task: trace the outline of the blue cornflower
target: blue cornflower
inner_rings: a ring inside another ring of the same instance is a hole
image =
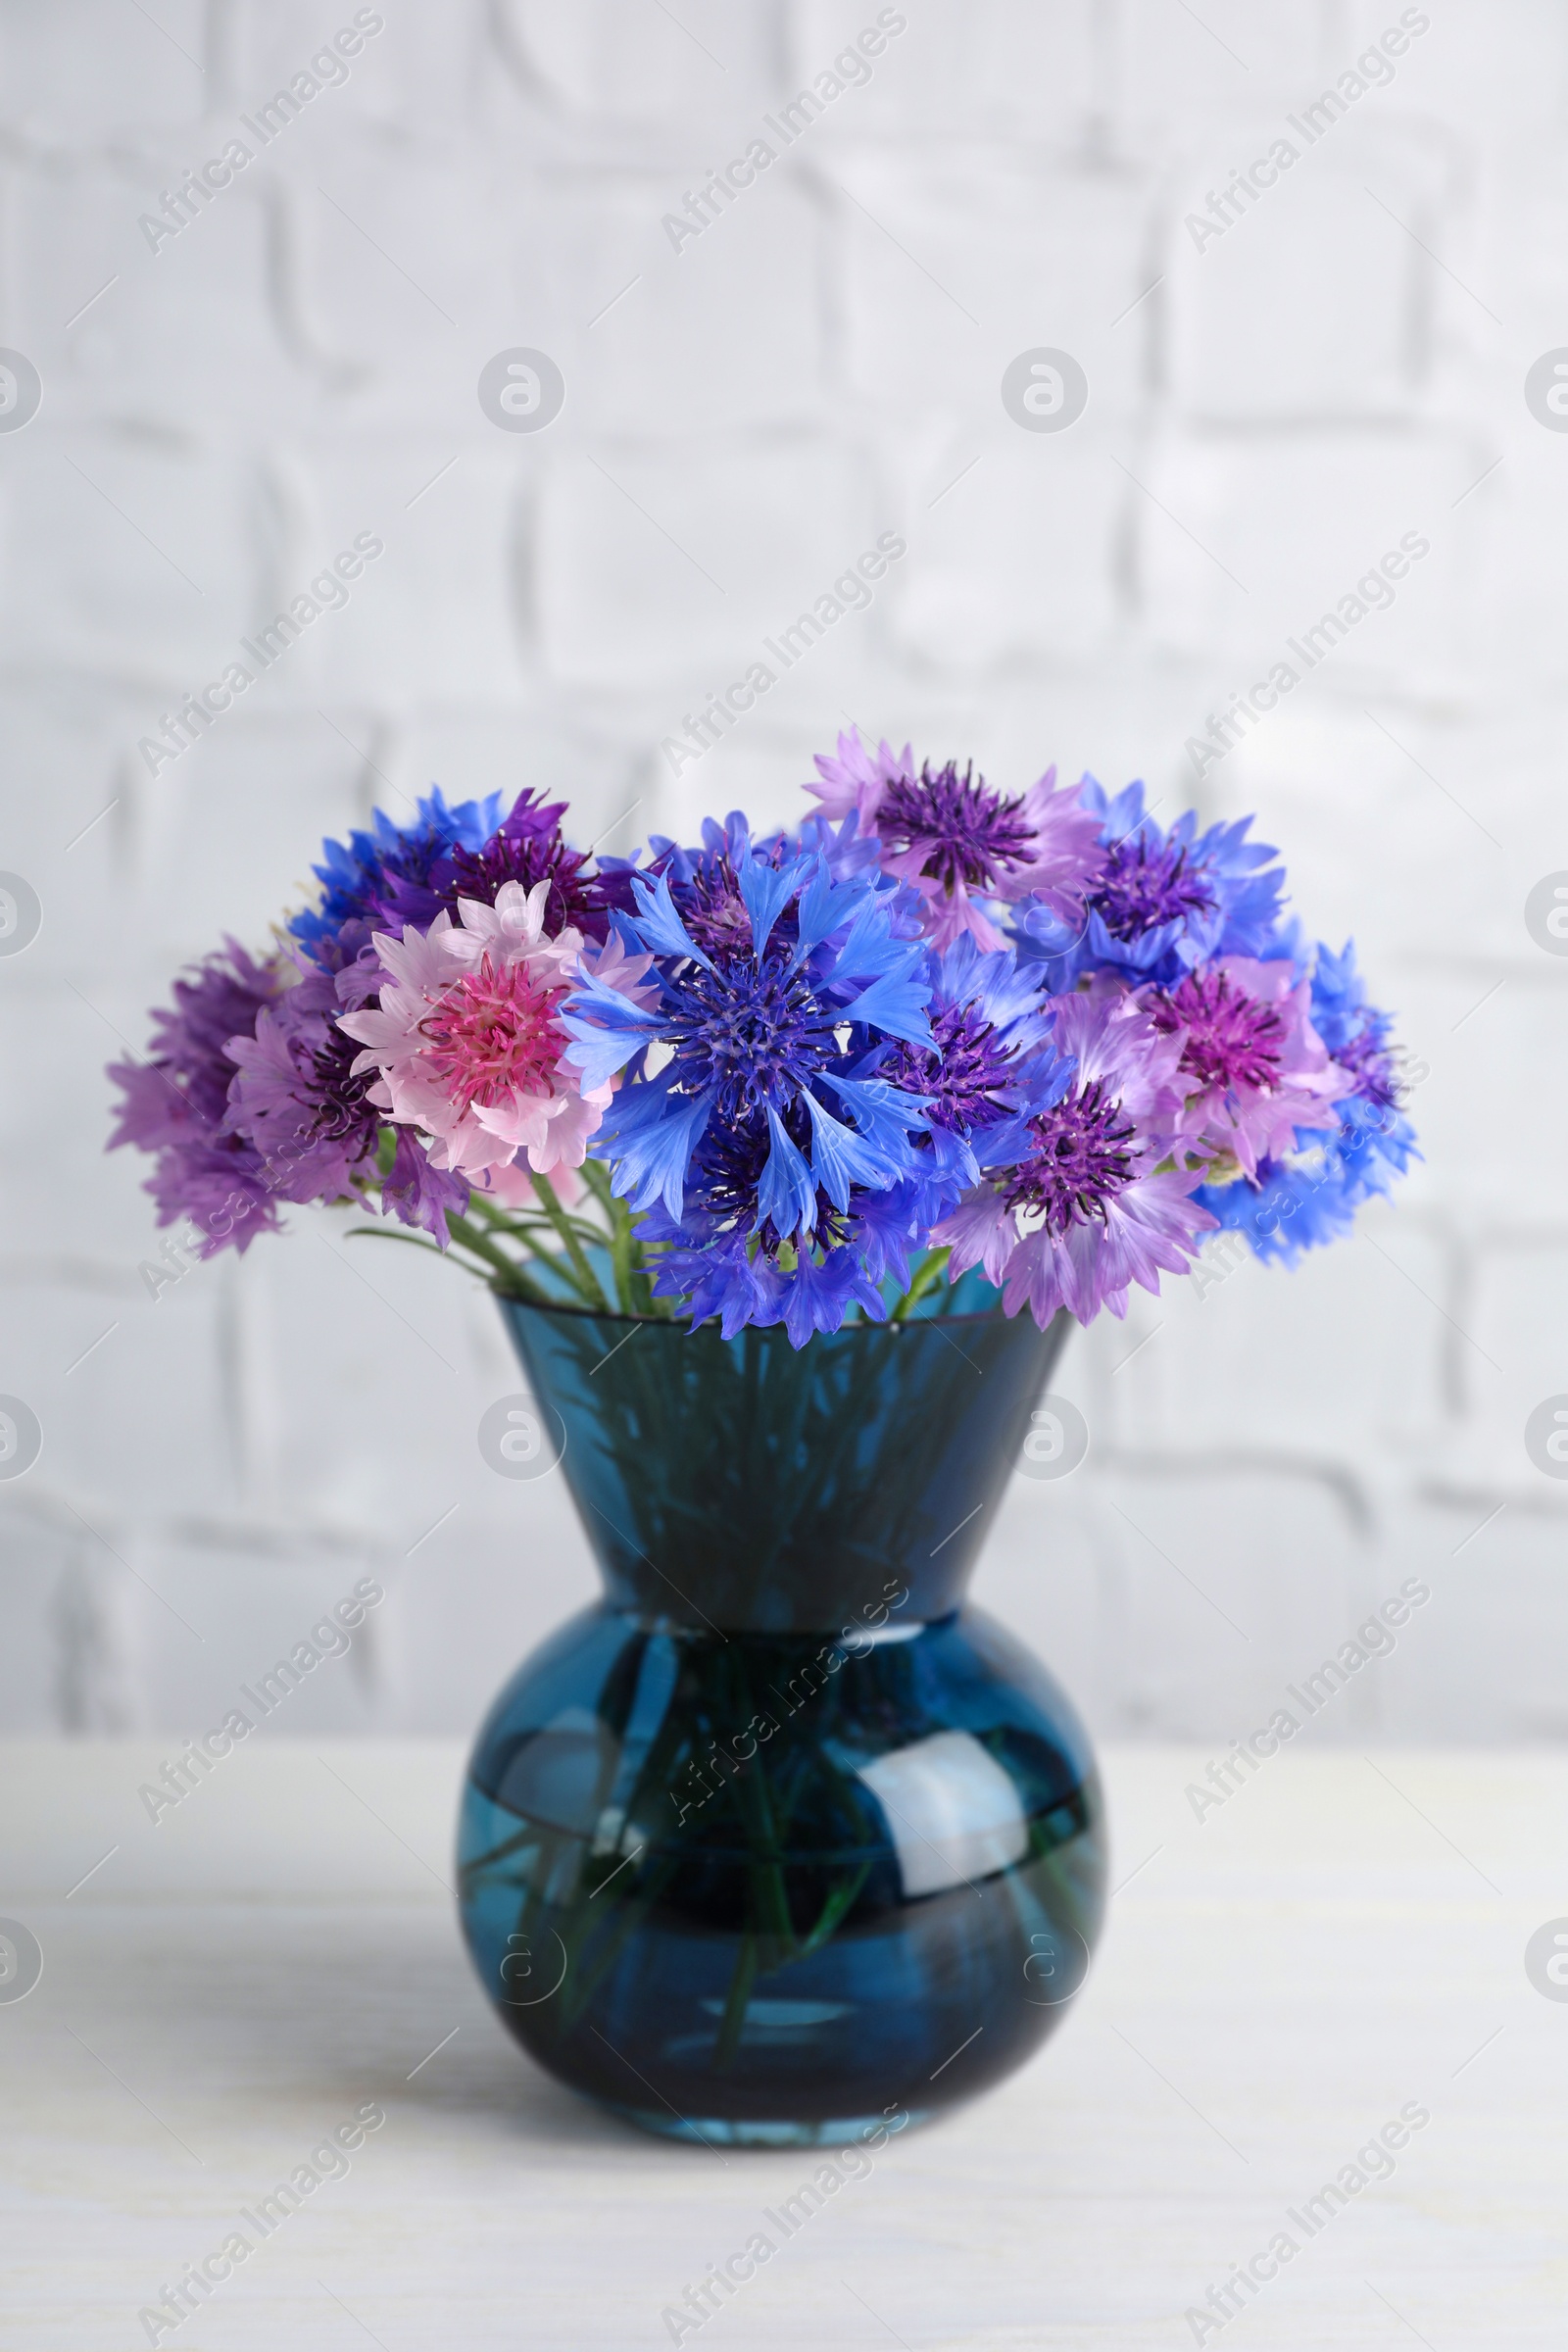
[[[748,936],[710,953],[693,939],[674,904],[667,878],[632,880],[639,913],[616,921],[639,947],[659,958],[661,1001],[648,1008],[587,976],[566,1002],[562,1018],[575,1041],[566,1054],[593,1089],[657,1047],[662,1066],[622,1089],[599,1133],[616,1163],[615,1190],[641,1210],[661,1197],[672,1218],[682,1215],[687,1165],[710,1121],[767,1149],[757,1177],[759,1212],[782,1242],[814,1229],[818,1188],[842,1211],[852,1181],[882,1188],[914,1170],[909,1135],[925,1126],[919,1104],[875,1074],[874,1050],[885,1040],[931,1048],[921,945],[893,938],[882,894],[863,879],[835,884],[819,853],[772,865],[741,843],[734,881],[748,917]]]
[[[1311,1004],[1313,1024],[1335,1062],[1354,1075],[1356,1094],[1375,1103],[1392,1106],[1397,1101],[1389,1042],[1393,1016],[1367,1002],[1350,941],[1338,956],[1320,944],[1312,975]]]
[[[565,1002],[561,1018],[575,1042],[566,1051],[588,1089],[629,1072],[595,1139],[595,1153],[612,1162],[614,1192],[650,1217],[645,1237],[666,1249],[661,1291],[694,1298],[693,1313],[719,1312],[726,1325],[785,1319],[798,1344],[814,1328],[835,1328],[852,1302],[879,1314],[883,1306],[862,1247],[858,1202],[914,1178],[926,1120],[922,1094],[894,1084],[879,1068],[889,1047],[932,1051],[923,944],[895,936],[888,890],[873,873],[836,880],[820,847],[795,854],[777,840],[755,850],[741,825],[734,824],[674,881],[691,905],[691,925],[675,902],[669,872],[632,878],[638,912],[615,920],[638,948],[655,956],[661,999],[647,1008],[588,976]]]
[[[738,886],[737,867],[747,856],[777,870],[800,855],[801,844],[780,831],[754,840],[742,812],[732,811],[721,826],[711,818],[704,818],[702,847],[686,847],[661,834],[650,835],[647,878],[651,883],[662,875],[669,885],[674,906],[693,942],[711,956],[721,957],[733,951],[744,953],[752,940],[752,916]],[[793,942],[794,908],[786,904],[778,918],[780,932]]]
[[[1112,799],[1090,777],[1079,788],[1083,803],[1101,816],[1103,863],[1087,893],[1086,922],[1076,928],[1040,904],[1021,906],[1013,928],[1020,954],[1046,961],[1052,993],[1065,993],[1084,972],[1114,972],[1130,984],[1178,982],[1187,970],[1217,955],[1266,957],[1274,946],[1284,875],[1273,848],[1248,840],[1250,818],[1199,831],[1197,813],[1188,810],[1167,832],[1144,812],[1144,787],[1135,781]]]
[[[433,866],[456,849],[478,852],[497,828],[500,794],[449,808],[438,786],[418,802],[416,822],[398,827],[379,808],[372,812],[370,831],[353,830],[346,844],[332,839],[323,843],[323,862],[312,868],[322,887],[318,906],[298,911],[287,927],[308,956],[325,969],[336,969],[369,940],[371,922],[383,920],[382,905],[394,881],[424,884]],[[339,936],[350,923],[357,927],[345,944]]]
[[[1309,1137],[1310,1150],[1288,1162],[1262,1161],[1255,1184],[1245,1179],[1223,1186],[1201,1186],[1193,1197],[1226,1228],[1243,1233],[1259,1258],[1295,1265],[1304,1250],[1345,1237],[1351,1229],[1357,1208],[1372,1197],[1390,1193],[1393,1181],[1418,1153],[1411,1125],[1392,1104],[1377,1103],[1356,1094],[1337,1104],[1341,1121],[1337,1134]]]
[[[796,1348],[816,1331],[836,1331],[853,1308],[859,1307],[871,1321],[885,1320],[887,1311],[877,1267],[902,1265],[901,1287],[907,1287],[907,1249],[912,1239],[913,1214],[906,1200],[901,1229],[903,1255],[884,1259],[868,1250],[865,1219],[858,1213],[844,1225],[840,1240],[799,1247],[777,1259],[736,1231],[703,1234],[709,1220],[700,1213],[679,1227],[668,1225],[657,1203],[641,1230],[645,1244],[653,1246],[654,1290],[658,1296],[678,1300],[693,1325],[716,1317],[726,1339],[749,1323],[760,1327],[783,1322]],[[888,1202],[893,1195],[866,1194],[865,1201]]]
[[[874,877],[879,861],[879,845],[874,837],[860,839],[858,817],[853,813],[835,828],[820,814],[808,817],[794,836],[780,829],[762,838],[753,838],[743,812],[731,811],[722,827],[710,817],[702,820],[703,846],[687,848],[660,834],[650,835],[647,879],[662,874],[669,882],[674,904],[691,937],[710,954],[747,942],[751,932],[750,916],[736,880],[736,866],[746,853],[777,869],[806,853],[820,852],[835,883],[862,874]],[[887,903],[895,910],[894,932],[910,939],[918,933],[917,905],[911,893],[888,893]],[[637,869],[634,860],[601,859],[602,868],[626,882]],[[778,917],[782,931],[793,939],[794,907],[787,904]]]

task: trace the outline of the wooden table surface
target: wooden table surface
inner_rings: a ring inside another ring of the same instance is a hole
[[[1210,1759],[1171,1748],[1122,1748],[1104,1757],[1120,1892],[1088,1988],[1039,2060],[984,2102],[891,2142],[710,2319],[678,2341],[728,2348],[1167,2347],[1555,2347],[1568,2340],[1568,2005],[1534,1988],[1524,1963],[1531,1935],[1568,1910],[1568,1759],[1554,1752],[1287,1750],[1200,1821],[1185,1791]],[[141,2312],[245,2224],[239,2216],[364,2108],[385,2120],[194,2312],[156,2339],[185,2352],[536,2347],[629,2352],[677,2340],[664,2314],[708,2268],[743,2246],[818,2159],[659,2143],[595,2112],[530,2067],[494,2023],[465,1960],[447,1885],[461,1749],[449,1742],[256,1743],[153,1825],[136,1794],[168,1753],[129,1743],[0,1743],[0,1917],[22,1921],[43,1949],[43,1976],[24,1999],[0,2000],[0,2178],[5,2182],[0,2344],[17,2352],[121,2352],[152,2340]],[[1265,2277],[1223,2324],[1206,2298],[1246,2262]],[[1389,2124],[1424,2111],[1396,2152],[1355,2159]],[[1303,2206],[1349,2168],[1365,2186],[1320,2204],[1316,2230]]]

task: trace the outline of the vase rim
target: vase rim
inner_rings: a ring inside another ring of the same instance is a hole
[[[496,1289],[493,1294],[504,1307],[524,1309],[537,1314],[630,1325],[646,1325],[679,1331],[690,1337],[699,1330],[719,1329],[712,1317],[696,1326],[681,1318],[645,1315],[614,1309],[600,1309],[566,1301],[535,1301]],[[840,1337],[854,1333],[897,1333],[915,1330],[931,1325],[987,1323],[1006,1317],[1000,1301],[994,1306],[978,1310],[968,1309],[954,1313],[873,1321],[866,1318],[842,1324],[835,1334],[812,1333],[809,1337]],[[781,1325],[770,1325],[751,1328],[775,1329]]]

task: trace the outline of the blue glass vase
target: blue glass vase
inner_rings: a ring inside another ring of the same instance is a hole
[[[1050,1674],[996,1622],[962,1598],[968,1576],[1064,1334],[986,1307],[819,1334],[797,1352],[780,1327],[738,1334],[505,1300],[502,1306],[531,1385],[541,1443],[564,1472],[603,1571],[607,1592],[526,1660],[496,1700],[473,1749],[460,1826],[461,1907],[471,1957],[501,2019],[529,2055],[570,2086],[654,2132],[725,2143],[833,2143],[933,2113],[988,2087],[1022,2062],[1056,2025],[1086,1973],[1103,1903],[1102,1802],[1086,1732]]]

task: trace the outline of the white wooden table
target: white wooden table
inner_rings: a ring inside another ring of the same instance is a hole
[[[1523,1962],[1531,1932],[1568,1911],[1568,1760],[1556,1754],[1288,1751],[1200,1824],[1182,1793],[1209,1759],[1165,1748],[1107,1756],[1119,1893],[1095,1973],[1074,2013],[1035,2064],[983,2103],[893,2142],[684,2343],[714,2347],[1430,2347],[1436,2352],[1562,2345],[1568,2334],[1568,2006],[1532,1988]],[[168,1752],[112,1743],[0,1745],[0,1913],[31,1929],[45,1957],[35,1989],[0,2006],[0,2167],[4,2204],[0,2344],[17,2352],[126,2352],[150,2339],[138,2313],[246,2225],[239,2217],[367,2105],[386,2118],[220,2285],[162,2342],[185,2352],[521,2347],[625,2352],[673,2340],[662,2314],[812,2172],[812,2155],[709,2151],[649,2140],[593,2111],[532,2069],[494,2023],[466,1968],[446,1885],[461,1752],[448,1742],[293,1746],[254,1742],[154,1827],[135,1796]],[[1291,2219],[1406,2106],[1431,2119],[1312,2234]],[[1221,2328],[1183,2316],[1285,2230],[1300,2247]]]

